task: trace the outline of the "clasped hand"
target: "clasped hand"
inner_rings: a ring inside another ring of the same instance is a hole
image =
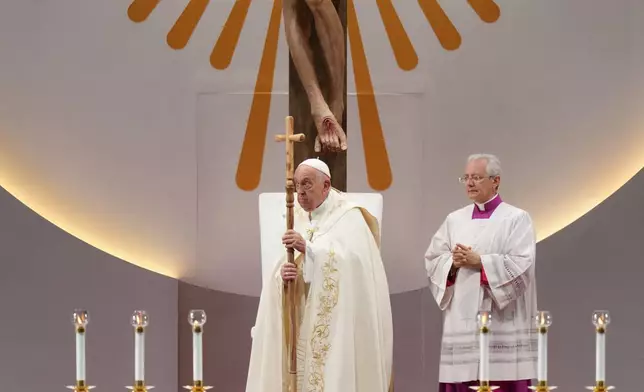
[[[283,265],[281,269],[281,274],[283,281],[287,282],[296,279],[298,274],[298,270],[296,265],[288,262],[284,264]]]
[[[282,242],[287,248],[291,248],[296,250],[300,252],[300,253],[304,253],[306,248],[306,242],[300,234],[293,230],[287,230],[282,238]],[[298,273],[296,265],[291,263],[285,263],[282,267],[281,274],[283,281],[291,281],[296,278]]]
[[[287,248],[291,248],[296,250],[301,253],[304,253],[306,248],[306,242],[302,236],[297,232],[293,230],[287,230],[282,238],[282,242]]]
[[[476,269],[480,270],[482,266],[480,256],[476,252],[472,251],[472,248],[461,244],[457,244],[452,251],[453,259],[453,266],[456,268],[464,267],[469,268]]]

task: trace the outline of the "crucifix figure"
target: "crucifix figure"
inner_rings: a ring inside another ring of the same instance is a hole
[[[333,0],[284,0],[283,12],[287,42],[291,56],[291,75],[289,95],[290,105],[290,113],[295,116],[297,128],[302,130],[309,140],[296,150],[296,162],[312,157],[314,152],[318,155],[331,154],[323,159],[330,165],[333,173],[335,160],[347,159],[337,153],[347,151],[346,133],[343,128],[346,92],[346,35],[344,25],[346,21],[346,0],[334,0],[339,5],[337,10]],[[340,175],[334,173],[336,178],[334,186],[344,190],[346,174]],[[338,171],[345,171],[345,165],[338,161]],[[308,101],[308,105],[302,103]]]

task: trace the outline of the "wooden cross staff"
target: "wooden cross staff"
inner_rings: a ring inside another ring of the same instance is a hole
[[[298,142],[302,142],[306,139],[304,134],[293,134],[293,116],[287,116],[285,119],[285,135],[275,135],[275,141],[280,142],[285,142],[286,148],[286,186],[287,230],[292,230],[294,226],[294,193],[295,189],[294,180],[294,150],[293,143]],[[288,312],[288,319],[291,331],[288,344],[289,362],[289,379],[288,383],[292,392],[296,392],[297,355],[297,325],[295,303],[295,280],[291,280],[285,287]],[[290,248],[287,251],[287,259],[288,263],[294,264],[294,249]]]

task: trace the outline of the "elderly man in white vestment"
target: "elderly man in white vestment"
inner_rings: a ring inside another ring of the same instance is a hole
[[[246,392],[280,392],[285,390],[288,355],[285,336],[284,285],[287,281],[295,281],[296,286],[299,320],[297,371],[297,392],[388,392],[392,376],[393,330],[388,284],[379,249],[379,228],[377,220],[364,209],[346,200],[343,194],[331,187],[329,167],[320,160],[310,159],[300,163],[295,172],[294,179],[297,197],[294,209],[294,230],[286,232],[283,237],[284,247],[295,249],[295,264],[286,263],[286,250],[273,275],[264,282],[255,326],[252,333],[253,338]]]
[[[432,239],[425,256],[425,262],[431,291],[439,307],[443,312],[443,333],[439,374],[439,392],[465,392],[479,381],[479,352],[477,314],[479,310],[490,310],[492,318],[489,353],[489,384],[499,386],[502,392],[527,392],[536,374],[536,337],[532,323],[533,317],[537,310],[537,301],[535,275],[535,234],[530,214],[503,201],[498,193],[501,177],[501,167],[498,158],[489,154],[476,154],[468,158],[464,175],[460,179],[473,203],[449,214]]]

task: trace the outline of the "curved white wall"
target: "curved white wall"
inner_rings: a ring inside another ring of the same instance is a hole
[[[148,311],[150,324],[146,333],[146,379],[150,385],[178,388],[177,310],[178,284],[176,280],[134,266],[98,250],[71,236],[43,219],[0,188],[0,304],[2,319],[0,326],[0,376],[3,390],[28,390],[32,391],[65,390],[65,386],[75,384],[75,332],[72,323],[72,312],[77,308],[88,309],[90,319],[86,334],[86,372],[88,384],[97,386],[97,390],[122,390],[134,381],[134,331],[130,323],[133,311],[140,309]]]

